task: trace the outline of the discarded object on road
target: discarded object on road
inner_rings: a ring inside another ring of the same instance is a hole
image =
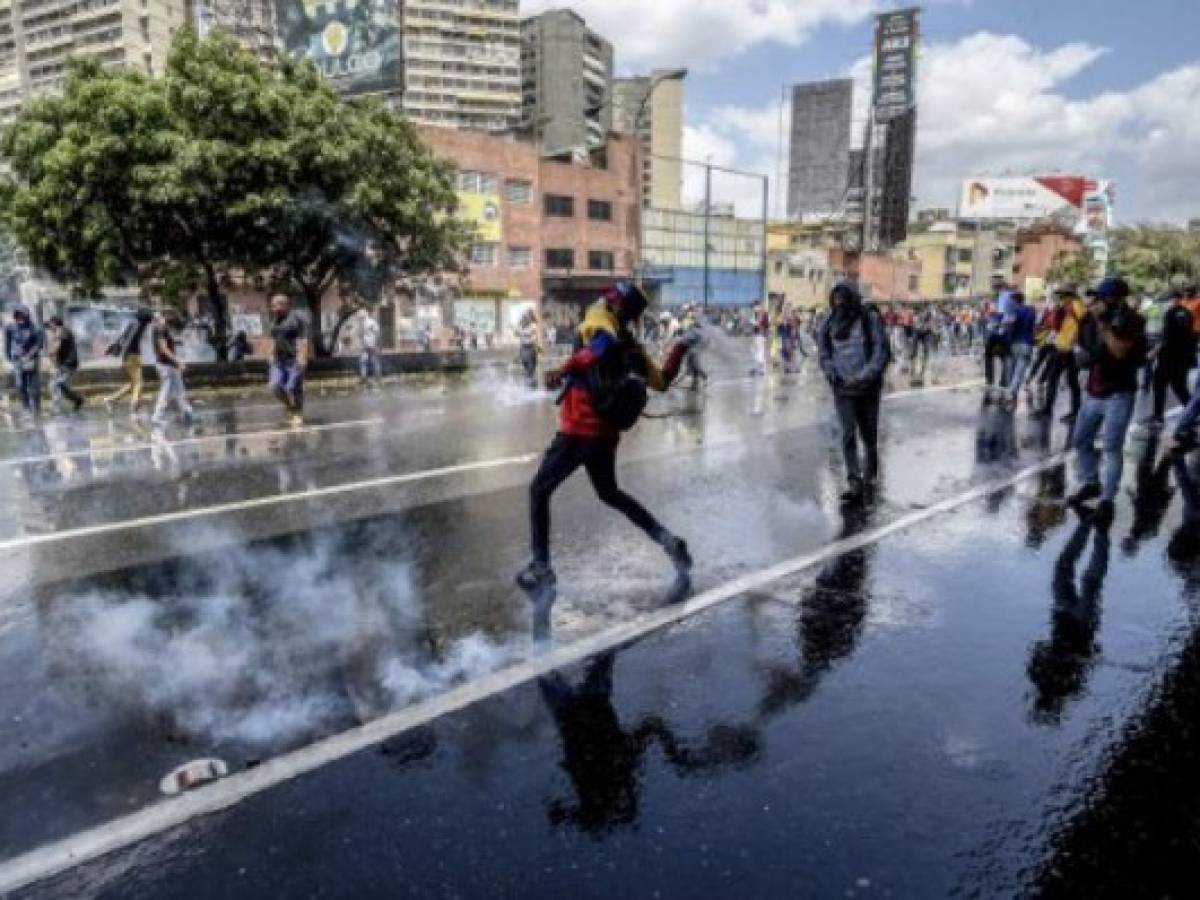
[[[195,760],[184,764],[171,771],[160,783],[160,789],[164,794],[173,796],[218,779],[228,774],[228,765],[220,759],[210,758]]]

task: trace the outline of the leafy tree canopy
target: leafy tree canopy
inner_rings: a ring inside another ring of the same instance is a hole
[[[11,171],[0,185],[3,221],[39,267],[89,293],[118,282],[136,281],[149,294],[204,287],[222,343],[228,319],[219,276],[232,270],[265,274],[272,282],[302,296],[317,324],[321,297],[335,282],[369,300],[378,298],[383,281],[402,272],[417,273],[455,268],[465,232],[453,215],[457,204],[452,167],[432,157],[408,122],[373,101],[344,103],[309,63],[286,59],[267,67],[229,37],[218,32],[202,40],[186,29],[176,38],[164,77],[156,80],[133,70],[106,70],[93,60],[73,60],[62,95],[33,100],[0,138],[0,151]]]

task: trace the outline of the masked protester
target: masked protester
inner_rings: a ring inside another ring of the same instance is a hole
[[[554,600],[556,580],[550,557],[550,501],[555,490],[581,466],[585,469],[600,501],[619,511],[664,549],[677,570],[673,596],[681,597],[689,590],[692,560],[685,542],[666,529],[640,503],[617,486],[615,467],[620,432],[633,426],[644,407],[646,387],[665,392],[677,375],[689,345],[683,341],[673,344],[661,369],[653,362],[629,329],[631,324],[640,320],[648,303],[638,286],[623,281],[613,286],[589,308],[577,334],[576,349],[561,368],[546,373],[546,385],[553,390],[562,387],[560,426],[530,487],[532,561],[517,575],[517,584],[537,604],[548,606]]]
[[[862,498],[878,477],[878,420],[885,372],[891,360],[890,345],[882,317],[873,305],[865,303],[857,286],[852,282],[844,280],[836,284],[830,294],[831,311],[824,323],[818,339],[820,365],[832,389],[840,423],[848,486],[844,499],[848,501]],[[861,437],[866,457],[865,475],[859,455],[858,442]]]
[[[17,306],[13,313],[13,319],[6,332],[7,351],[15,373],[14,377],[23,408],[31,416],[35,418],[40,415],[41,389],[40,384],[40,370],[41,354],[44,348],[44,335],[25,306]]]
[[[1144,319],[1128,303],[1130,289],[1124,278],[1105,278],[1089,295],[1091,301],[1080,337],[1080,347],[1090,368],[1087,379],[1086,392],[1074,436],[1081,487],[1071,498],[1071,504],[1080,507],[1088,501],[1099,498],[1100,502],[1093,513],[1096,527],[1106,527],[1111,524],[1123,472],[1125,440],[1134,411],[1140,371],[1145,362],[1147,349]],[[1095,444],[1101,434],[1103,441],[1103,473]]]
[[[290,423],[294,426],[303,425],[303,382],[308,360],[308,346],[306,320],[291,308],[290,298],[281,294],[273,297],[271,301],[271,332],[274,343],[269,368],[269,384],[275,394],[290,415]]]

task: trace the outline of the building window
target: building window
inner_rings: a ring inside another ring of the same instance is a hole
[[[492,243],[476,243],[471,246],[470,253],[471,266],[482,267],[491,267],[496,265],[497,251],[496,245]]]
[[[601,271],[610,272],[615,269],[614,256],[613,252],[609,251],[588,251],[588,268],[592,271]]]
[[[574,251],[570,249],[549,249],[545,251],[545,264],[547,269],[554,270],[574,270]]]
[[[516,270],[526,270],[530,268],[532,264],[532,250],[528,247],[510,246],[508,249],[508,258],[510,268]]]
[[[506,184],[506,197],[508,202],[516,204],[528,204],[532,202],[533,187],[531,182],[520,180],[509,180]]]
[[[919,277],[915,275],[910,275],[909,280],[909,292],[914,293],[918,292],[920,288]]]
[[[601,221],[608,222],[612,221],[613,215],[612,203],[608,201],[594,200],[588,199],[588,218],[594,221]]]
[[[569,196],[546,194],[544,197],[544,211],[545,215],[555,217],[574,217],[574,198]]]
[[[972,262],[973,258],[973,252],[971,249],[963,248],[958,250],[958,262],[964,264],[968,264]]]
[[[461,171],[458,176],[458,190],[464,193],[475,194],[498,194],[498,182],[496,177],[490,174],[476,171]]]

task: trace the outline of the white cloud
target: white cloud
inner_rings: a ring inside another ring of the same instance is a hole
[[[1066,84],[1103,56],[1106,50],[1079,42],[1041,50],[1018,36],[978,33],[953,43],[925,45],[920,62],[916,191],[921,206],[955,205],[961,180],[976,174],[1076,172],[1104,177],[1119,175],[1117,215],[1122,219],[1180,220],[1200,215],[1200,115],[1200,63],[1177,68],[1129,90],[1074,99],[1064,91]],[[719,107],[709,112],[696,128],[736,147],[736,164],[774,171],[774,151],[763,152],[778,141],[778,99],[760,108]],[[863,118],[870,77],[870,60],[863,58],[851,66],[848,73],[859,82],[855,116]]]
[[[592,27],[615,45],[619,70],[635,71],[657,66],[689,65],[697,69],[712,68],[718,61],[736,56],[756,44],[772,41],[799,46],[818,26],[829,23],[856,24],[867,18],[878,7],[878,0],[575,0],[567,5],[561,0],[524,0],[522,14],[531,15],[568,5],[582,16]]]

